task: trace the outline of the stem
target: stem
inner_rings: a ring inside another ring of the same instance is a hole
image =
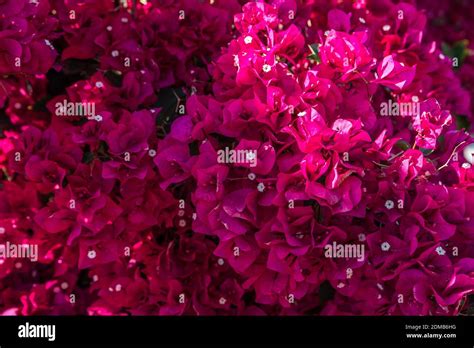
[[[447,167],[447,166],[451,159],[454,154],[459,147],[467,141],[463,141],[457,145],[453,150],[451,154],[445,164],[444,164],[436,170],[438,170],[439,171],[444,168]]]

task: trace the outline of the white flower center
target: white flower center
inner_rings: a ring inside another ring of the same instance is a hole
[[[385,242],[381,244],[381,249],[384,251],[388,251],[391,247],[389,243],[387,242]]]

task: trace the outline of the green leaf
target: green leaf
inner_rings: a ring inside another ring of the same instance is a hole
[[[457,58],[459,64],[454,68],[459,68],[462,64],[467,56],[469,56],[471,52],[468,47],[469,43],[469,41],[465,39],[461,40],[454,43],[450,46],[450,45],[444,42],[441,45],[442,50],[444,54],[445,55],[453,59],[453,58]]]
[[[319,52],[319,44],[314,43],[314,44],[309,45],[309,50],[310,48],[311,53],[308,57],[308,59],[310,59],[314,61],[318,64],[321,63],[321,60]]]
[[[434,149],[432,149],[420,148],[420,150],[423,154],[424,156],[428,156],[434,152]]]
[[[395,145],[402,150],[407,150],[411,148],[409,147],[411,147],[409,143],[403,140],[399,140]]]
[[[108,152],[108,144],[104,141],[101,140],[99,144],[99,147],[97,151],[97,156],[100,161],[105,162],[110,161],[111,159],[110,155]]]
[[[470,124],[469,125],[469,121],[467,117],[463,115],[457,115],[455,116],[456,120],[456,126],[458,130],[464,129],[468,129]]]
[[[122,86],[123,76],[121,72],[116,70],[107,70],[104,75],[112,85],[116,87],[120,87]]]
[[[177,117],[182,116],[177,112],[178,106],[186,104],[186,95],[182,88],[173,88],[165,88],[160,90],[158,94],[158,99],[154,106],[161,109],[156,120],[156,125],[162,127],[167,133],[170,131],[170,127],[173,122]]]
[[[94,154],[91,152],[86,152],[83,154],[82,163],[88,164],[92,162],[94,158]]]

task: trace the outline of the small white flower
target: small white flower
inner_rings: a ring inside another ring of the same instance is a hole
[[[67,289],[69,285],[68,284],[67,282],[63,282],[61,285],[61,287],[63,290]]]
[[[219,266],[223,266],[224,264],[224,260],[221,258],[220,257],[217,261],[217,262]]]
[[[436,249],[437,254],[441,256],[446,254],[446,251],[440,246],[439,245]]]
[[[384,25],[382,28],[383,31],[389,31],[391,28],[391,26],[387,24],[388,25]]]
[[[471,164],[469,163],[463,163],[462,166],[462,168],[467,169],[471,168]]]
[[[384,288],[382,284],[378,283],[377,282],[377,286],[380,290],[384,290]]]
[[[361,17],[359,17],[359,21],[364,24],[366,23],[365,19]]]
[[[252,38],[251,36],[246,36],[248,37],[245,37],[244,41],[247,45],[248,44],[252,43]]]
[[[224,298],[222,296],[219,300],[219,302],[222,306],[223,305],[225,304],[227,300]]]
[[[345,287],[345,284],[341,282],[337,285],[337,288],[341,288]]]
[[[96,256],[96,252],[94,250],[90,250],[89,252],[88,250],[88,258],[90,259],[94,259]]]
[[[157,153],[156,152],[154,149],[150,149],[148,152],[149,156],[153,157],[156,156]]]
[[[411,99],[412,99],[412,102],[418,102],[419,101],[419,97],[415,95],[413,95]]]
[[[116,50],[113,50],[111,53],[112,57],[117,57],[119,54],[120,53]]]
[[[271,71],[271,66],[267,64],[265,64],[266,65],[263,65],[262,69],[265,73],[269,73],[267,72]]]
[[[464,148],[463,152],[463,156],[465,159],[469,164],[473,164],[474,162],[474,143],[471,143]]]
[[[359,241],[363,242],[364,241],[366,240],[366,237],[364,233],[360,233],[358,236]]]
[[[98,122],[101,122],[103,119],[101,115],[97,115],[93,118]]]
[[[22,267],[22,263],[21,262],[17,262],[15,265],[16,268],[18,269]]]
[[[263,192],[265,188],[265,187],[264,183],[260,183],[257,185],[257,189],[259,192]]]
[[[387,200],[385,203],[385,207],[390,210],[391,209],[394,207],[394,202],[391,200]]]
[[[4,227],[0,227],[0,234],[4,234],[5,232],[5,228]]]
[[[250,180],[255,180],[256,176],[254,173],[250,173],[249,172],[248,177]]]
[[[111,27],[110,25],[106,27],[107,32],[108,31],[112,31],[112,25]]]
[[[97,282],[99,278],[98,275],[94,275],[92,278],[94,282]]]
[[[96,87],[99,88],[103,88],[104,86],[104,85],[101,81],[97,81],[95,84]]]
[[[122,19],[121,17],[121,22],[124,23],[128,23],[128,18],[123,17]]]
[[[115,291],[119,292],[120,290],[121,292],[122,286],[121,284],[120,284],[116,284],[115,289]]]
[[[387,242],[385,242],[381,244],[381,249],[384,251],[388,251],[390,248],[391,247],[389,243]]]
[[[186,225],[186,221],[182,219],[182,220],[179,221],[179,226],[181,227],[185,227]]]

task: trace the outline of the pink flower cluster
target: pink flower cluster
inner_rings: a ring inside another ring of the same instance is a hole
[[[0,243],[38,247],[37,259],[0,256],[0,313],[7,315],[70,314],[115,315],[455,315],[469,310],[469,295],[474,294],[474,180],[471,132],[474,62],[468,40],[474,38],[467,16],[474,6],[465,2],[461,29],[438,22],[453,20],[459,12],[451,6],[423,1],[361,0],[283,0],[253,1],[223,0],[72,0],[6,0],[0,3]]]

